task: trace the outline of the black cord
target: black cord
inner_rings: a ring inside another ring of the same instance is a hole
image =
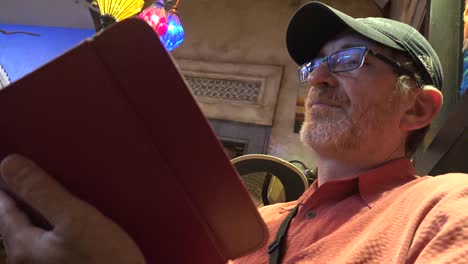
[[[300,164],[303,168],[304,169],[303,172],[306,177],[309,184],[310,185],[313,181],[317,179],[317,170],[311,169],[307,167],[304,163],[298,160],[291,160],[290,163],[296,163]]]
[[[304,163],[298,160],[292,160],[288,162],[293,163],[299,163],[303,168],[305,170],[309,169]]]
[[[34,36],[41,36],[38,34],[29,32],[19,31],[7,31],[0,29],[0,33],[7,34],[24,34]]]

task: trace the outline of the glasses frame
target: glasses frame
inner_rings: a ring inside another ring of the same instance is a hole
[[[329,71],[335,73],[351,71],[362,67],[365,61],[367,54],[370,54],[384,62],[389,65],[400,73],[405,73],[410,75],[415,76],[414,72],[404,67],[396,61],[386,56],[376,52],[372,50],[365,46],[358,47],[353,47],[340,50],[329,55],[324,57],[315,59],[309,62],[305,63],[298,67],[299,82],[303,83],[307,82],[308,76],[318,67],[325,62],[327,62]],[[344,70],[338,70],[332,69],[332,65],[331,61],[332,57],[339,53],[345,52],[351,50],[358,50],[362,53],[361,62],[357,66]],[[303,74],[305,68],[307,75]],[[311,68],[311,65],[316,65],[315,67]]]

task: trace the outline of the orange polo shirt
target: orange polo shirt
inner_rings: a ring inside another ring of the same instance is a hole
[[[341,180],[327,182],[318,188],[316,182],[304,193],[298,201],[271,205],[259,209],[268,227],[270,235],[268,244],[258,251],[234,261],[234,263],[268,263],[267,245],[272,242],[281,223],[295,205],[299,202],[299,209],[288,230],[283,263],[468,263],[468,175],[454,173],[436,177],[417,177],[410,161],[406,159],[398,159],[360,175]]]

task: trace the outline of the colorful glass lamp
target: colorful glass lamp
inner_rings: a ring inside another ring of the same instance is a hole
[[[105,28],[114,23],[134,15],[140,12],[144,4],[144,0],[97,0],[97,4],[101,15],[100,20],[102,28]]]
[[[184,30],[180,21],[177,11],[179,0],[177,0],[176,4],[169,10],[168,15],[168,29],[166,33],[160,37],[161,40],[165,47],[167,51],[171,51],[175,48],[179,46],[184,40],[185,36]]]
[[[167,16],[165,8],[165,5],[163,0],[158,0],[139,14],[139,18],[140,18],[146,21],[155,31],[158,35],[159,36],[161,36],[166,33],[168,29]]]
[[[158,35],[161,41],[165,47],[167,51],[171,51],[178,46],[184,41],[184,31],[177,13],[177,8],[180,0],[177,0],[176,2],[170,10],[166,12],[165,4],[163,0],[158,0],[152,5],[140,13],[139,17],[145,20],[154,30]]]

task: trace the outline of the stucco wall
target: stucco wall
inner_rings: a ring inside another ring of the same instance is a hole
[[[304,162],[311,167],[315,167],[314,154],[300,143],[298,134],[293,133],[293,127],[296,102],[298,92],[308,88],[299,86],[296,73],[297,67],[289,57],[285,43],[285,34],[288,22],[294,11],[307,1],[289,0],[218,0],[214,1],[202,0],[193,1],[187,0],[181,0],[179,8],[180,17],[186,32],[185,42],[172,52],[176,59],[184,59],[219,62],[256,64],[277,65],[283,66],[283,74],[273,124],[269,141],[268,154],[274,155],[287,160],[297,159]],[[354,16],[381,16],[381,12],[373,0],[337,0],[333,1],[324,1]]]

